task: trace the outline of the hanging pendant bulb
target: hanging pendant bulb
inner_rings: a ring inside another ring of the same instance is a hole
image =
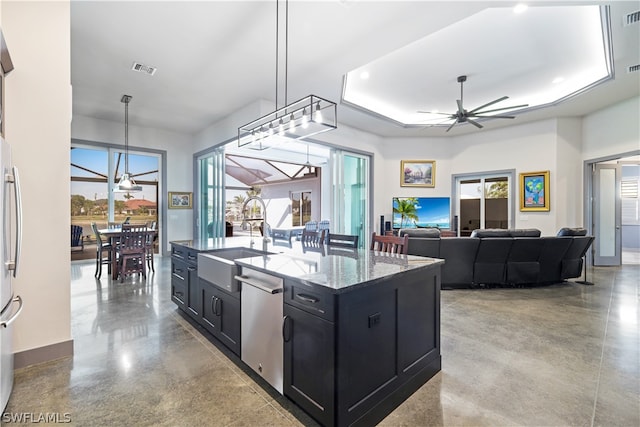
[[[318,101],[316,105],[316,107],[314,117],[314,121],[318,123],[322,123],[323,119],[321,110],[320,106],[320,102]]]
[[[289,123],[289,129],[292,134],[295,130],[295,120],[294,113],[291,113]]]
[[[142,187],[136,184],[129,172],[128,159],[129,152],[128,147],[128,105],[132,98],[132,96],[127,95],[123,95],[121,102],[125,104],[125,163],[124,172],[121,177],[117,185],[113,189],[114,192],[131,192],[142,191]]]
[[[284,137],[285,135],[285,129],[284,125],[283,118],[281,118],[279,119],[278,132],[279,136]]]
[[[306,108],[303,109],[301,125],[303,129],[304,129],[308,128],[309,124],[309,119],[307,115]]]

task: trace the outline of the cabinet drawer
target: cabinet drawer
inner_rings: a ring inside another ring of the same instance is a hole
[[[330,321],[334,321],[334,296],[329,293],[323,293],[315,291],[309,287],[303,285],[289,280],[285,280],[284,287],[284,302],[291,305]]]
[[[198,251],[193,249],[178,245],[172,245],[171,252],[171,256],[175,259],[189,263],[195,265],[197,264],[197,259]]]
[[[182,280],[176,279],[172,277],[171,284],[171,299],[177,304],[181,307],[184,307],[187,295],[186,294],[186,282]]]
[[[181,282],[186,283],[189,273],[188,268],[186,264],[182,262],[177,262],[172,260],[172,265],[171,276],[172,284],[174,280],[183,281]]]

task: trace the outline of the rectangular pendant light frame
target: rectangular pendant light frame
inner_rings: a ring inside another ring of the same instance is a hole
[[[332,130],[337,128],[337,105],[333,102],[315,95],[310,95],[287,105],[238,128],[238,147],[244,147],[259,150],[270,148],[290,140],[298,140]]]

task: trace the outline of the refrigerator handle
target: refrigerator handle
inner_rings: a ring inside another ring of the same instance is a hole
[[[13,165],[13,175],[7,177],[7,181],[8,181],[14,184],[14,189],[16,212],[16,238],[14,260],[8,262],[8,269],[13,271],[13,277],[17,276],[18,266],[21,255],[22,231],[23,231],[22,222],[22,212],[21,192],[19,176],[17,167]]]
[[[23,302],[20,296],[17,296],[12,299],[12,302],[18,302],[19,306],[17,310],[8,320],[2,321],[0,322],[0,326],[6,328],[18,317],[21,312],[23,308]]]

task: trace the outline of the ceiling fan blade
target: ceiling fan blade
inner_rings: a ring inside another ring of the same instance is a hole
[[[457,120],[455,121],[447,128],[446,132],[449,132],[458,122]]]
[[[475,115],[472,116],[475,118],[494,118],[509,119],[513,119],[516,117],[514,116],[495,115],[491,115],[487,116],[475,114]]]
[[[471,113],[475,112],[477,111],[494,104],[502,101],[508,99],[508,96],[504,96],[502,97],[497,99],[478,107],[468,112]]]
[[[415,112],[419,113],[432,114],[444,115],[448,115],[450,116],[455,114],[449,113],[440,112],[432,111],[419,111],[421,110]]]
[[[471,124],[477,127],[478,128],[483,128],[483,125],[482,125],[476,121],[472,119],[467,117],[466,121]]]
[[[478,111],[477,114],[483,114],[491,112],[502,111],[500,110],[516,109],[526,107],[530,104],[521,104],[523,105],[518,105],[506,107],[503,107],[495,109],[483,111]]]

